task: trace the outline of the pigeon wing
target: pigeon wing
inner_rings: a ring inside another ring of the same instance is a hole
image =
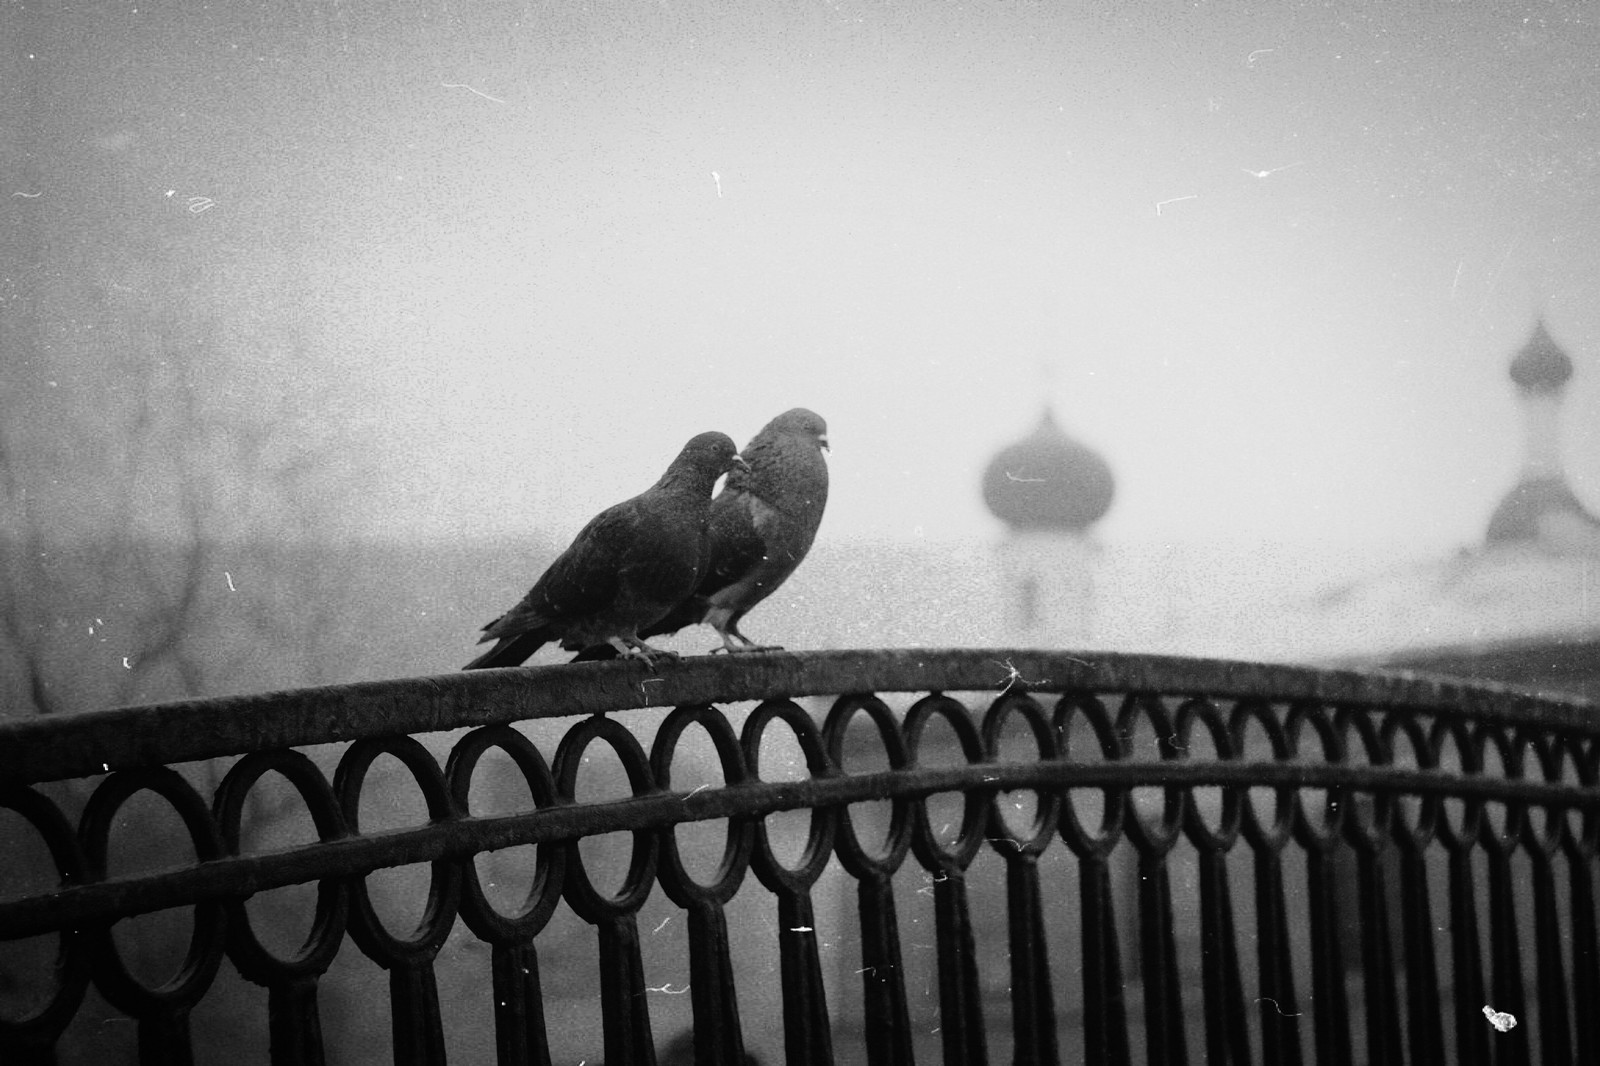
[[[569,546],[549,566],[525,597],[509,610],[483,627],[480,643],[495,640],[497,645],[465,666],[465,670],[521,664],[546,642],[562,638],[568,629],[603,614],[617,599],[621,583],[619,563],[637,523],[632,499],[601,512],[580,531]]]
[[[741,579],[764,560],[766,546],[755,526],[752,513],[752,498],[729,486],[713,501],[708,529],[708,555],[695,593],[678,604],[658,621],[641,630],[642,638],[670,634],[703,621],[711,605],[709,597]]]

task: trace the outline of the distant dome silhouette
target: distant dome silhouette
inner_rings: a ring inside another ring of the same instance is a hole
[[[1531,335],[1510,362],[1509,375],[1517,387],[1523,411],[1526,456],[1519,478],[1492,513],[1485,538],[1489,545],[1527,543],[1554,547],[1547,525],[1550,520],[1564,521],[1569,529],[1586,531],[1580,535],[1591,539],[1600,528],[1600,520],[1590,513],[1570,488],[1562,469],[1556,414],[1564,388],[1574,371],[1571,358],[1551,336],[1541,317]]]
[[[1510,366],[1510,376],[1519,389],[1535,392],[1552,392],[1561,389],[1573,374],[1572,360],[1550,335],[1541,317],[1532,334],[1514,358]]]
[[[1114,496],[1114,481],[1109,466],[1097,453],[1066,435],[1056,423],[1051,411],[1047,407],[1037,428],[1026,437],[1002,449],[989,464],[982,481],[983,499],[991,512],[1015,530],[1056,530],[1081,532],[1106,514]]]

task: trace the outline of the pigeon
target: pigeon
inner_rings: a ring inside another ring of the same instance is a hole
[[[602,511],[579,532],[570,546],[555,559],[520,603],[484,627],[480,642],[496,641],[494,646],[465,666],[464,670],[520,665],[546,642],[557,641],[569,651],[600,645],[626,657],[642,657],[652,663],[676,654],[652,647],[639,637],[639,630],[656,622],[694,592],[708,564],[712,488],[722,474],[744,468],[731,437],[716,431],[692,437],[655,485],[638,496]]]
[[[779,646],[757,644],[739,630],[740,619],[791,575],[809,551],[821,521],[828,493],[828,468],[822,453],[829,447],[825,420],[810,410],[795,407],[771,420],[741,453],[749,469],[734,470],[711,506],[709,563],[692,595],[640,631],[642,636],[668,635],[692,624],[707,623],[717,630],[726,652],[782,650]],[[574,661],[613,658],[614,648],[602,645],[585,649]]]

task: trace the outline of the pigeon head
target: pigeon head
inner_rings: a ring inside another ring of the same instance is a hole
[[[708,496],[715,481],[732,468],[745,468],[745,462],[737,453],[737,447],[730,437],[721,432],[709,431],[690,438],[657,484],[661,487],[681,487],[694,493]]]
[[[810,440],[824,451],[829,450],[826,422],[821,416],[806,408],[793,408],[779,415],[765,426],[759,436],[781,435]]]

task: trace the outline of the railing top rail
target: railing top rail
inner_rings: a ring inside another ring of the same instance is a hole
[[[129,707],[62,717],[32,718],[0,723],[0,783],[23,784],[92,775],[125,768],[185,762],[258,750],[354,740],[361,737],[433,732],[504,722],[706,702],[722,703],[860,692],[995,691],[1019,684],[1038,694],[1073,691],[1124,692],[1319,702],[1457,713],[1474,718],[1600,735],[1600,707],[1583,699],[1533,695],[1499,686],[1405,672],[1377,672],[1119,653],[996,649],[892,649],[690,657],[655,671],[639,662],[607,662],[479,671]]]

